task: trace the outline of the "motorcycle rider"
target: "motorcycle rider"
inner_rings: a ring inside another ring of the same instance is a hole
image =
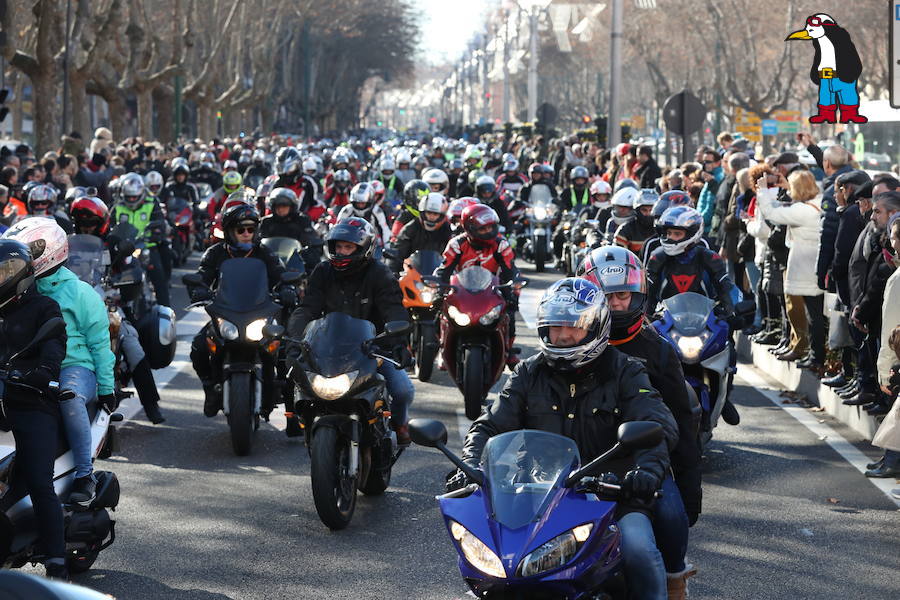
[[[341,208],[349,203],[350,192],[352,180],[349,171],[343,169],[334,172],[331,183],[326,189],[324,196],[325,203],[328,207],[336,210]]]
[[[114,224],[128,223],[136,229],[138,239],[146,238],[146,247],[149,252],[148,276],[153,286],[158,303],[165,306],[170,306],[169,284],[169,274],[166,264],[171,264],[166,252],[167,248],[165,216],[157,201],[146,195],[143,179],[137,173],[128,173],[122,178],[121,191],[121,200],[112,207],[111,219]]]
[[[309,277],[306,293],[300,305],[290,318],[288,329],[291,336],[301,338],[308,323],[336,310],[356,318],[371,321],[379,332],[389,321],[409,321],[408,313],[403,306],[400,287],[390,270],[383,264],[373,259],[376,234],[371,224],[363,219],[353,216],[338,222],[328,233],[326,239],[326,256],[328,260],[317,265]],[[408,410],[414,398],[414,387],[403,368],[398,368],[384,361],[377,371],[384,377],[387,390],[390,395],[391,425],[397,436],[398,445],[409,445]],[[411,358],[402,340],[397,340],[401,355],[398,361],[405,367]],[[298,354],[299,350],[293,347],[288,349],[289,356]]]
[[[654,223],[654,234],[646,240],[642,249],[641,256],[642,264],[646,265],[652,253],[661,246],[659,235],[656,231],[656,225],[659,219],[666,210],[673,206],[691,206],[691,201],[690,197],[687,193],[680,190],[670,190],[662,194],[653,206],[650,213]],[[706,240],[701,238],[702,243],[708,247]]]
[[[337,217],[338,221],[355,216],[364,219],[372,224],[382,247],[391,239],[391,229],[387,222],[385,214],[379,206],[375,205],[373,192],[371,187],[366,181],[355,185],[351,191],[350,198],[350,203],[342,208]]]
[[[500,224],[507,233],[512,230],[512,222],[509,216],[506,204],[503,200],[497,193],[497,185],[493,178],[488,175],[482,175],[477,178],[475,188],[475,197],[483,204],[491,207],[497,214],[500,220]]]
[[[212,152],[207,151],[202,153],[200,163],[198,167],[191,171],[190,176],[191,181],[197,183],[207,183],[211,189],[216,190],[222,186],[222,175],[216,170],[217,164],[215,156]]]
[[[614,244],[627,248],[636,255],[640,255],[646,240],[655,234],[654,224],[653,207],[660,198],[654,189],[644,188],[634,197],[632,206],[634,214],[633,219],[619,226],[615,233]]]
[[[467,207],[476,205],[481,203],[476,198],[470,197],[463,197],[452,201],[449,206],[448,211],[448,223],[452,234],[457,235],[463,232],[461,221],[463,212]]]
[[[36,184],[28,190],[26,206],[29,217],[44,217],[53,218],[60,227],[68,234],[72,233],[73,229],[69,217],[56,207],[59,192],[54,186],[47,184]]]
[[[210,199],[208,205],[208,215],[210,219],[214,219],[217,213],[221,210],[225,200],[233,193],[237,191],[243,187],[243,179],[239,172],[235,171],[227,171],[222,178],[222,187],[216,190]]]
[[[590,192],[587,186],[589,175],[588,170],[584,167],[579,165],[572,168],[569,178],[571,183],[554,202],[561,212],[568,211],[575,214],[576,218],[580,218],[581,214],[592,209]],[[552,237],[554,252],[557,259],[561,259],[566,239],[566,233],[565,222],[561,220],[555,229]]]
[[[266,246],[261,246],[255,236],[260,220],[256,207],[242,202],[224,209],[222,216],[222,226],[225,239],[211,246],[204,252],[197,272],[203,280],[205,287],[192,287],[189,291],[191,303],[212,299],[212,290],[218,282],[220,268],[223,262],[232,258],[255,258],[264,262],[267,270],[269,288],[274,289],[282,304],[289,305],[296,302],[296,293],[291,286],[281,284],[280,276],[285,271],[280,260]],[[211,324],[207,323],[193,339],[190,355],[193,367],[201,382],[204,392],[204,416],[213,417],[222,409],[222,385],[214,379],[215,374],[206,341]],[[273,406],[263,406],[263,413],[268,414]],[[269,372],[275,365],[264,364],[264,369]]]
[[[156,171],[149,171],[144,177],[145,188],[148,194],[155,199],[159,198],[164,186],[164,181],[162,175]]]
[[[623,478],[618,520],[625,571],[631,598],[662,600],[666,598],[665,566],[657,548],[651,521],[653,495],[661,486],[669,467],[668,448],[674,446],[678,438],[676,423],[640,363],[609,345],[610,312],[602,290],[583,278],[566,278],[557,282],[543,294],[537,314],[539,352],[522,362],[507,381],[497,400],[473,423],[464,442],[462,460],[476,469],[488,439],[502,433],[526,428],[547,431],[572,438],[576,442],[584,465],[599,456],[616,443],[618,425],[631,421],[653,421],[664,427],[665,439],[655,447],[636,451],[632,456],[606,463],[604,468]],[[448,482],[448,489],[457,489],[468,483],[464,474],[458,472]]]
[[[316,197],[316,186],[313,180],[301,172],[301,158],[299,152],[294,147],[284,147],[276,154],[275,173],[279,176],[272,188],[282,187],[291,189],[297,196],[300,206],[300,212],[307,214],[312,221],[316,221],[325,211],[325,206]]]
[[[398,153],[396,158],[397,166],[397,175],[405,187],[412,180],[417,178],[416,172],[411,165],[411,158],[408,152],[404,151]]]
[[[448,164],[447,171],[450,183],[449,192],[449,198],[458,198],[461,194],[459,193],[462,186],[463,180],[464,163],[461,158],[453,158]]]
[[[419,218],[419,214],[418,207],[421,199],[431,193],[430,187],[422,179],[412,179],[404,186],[403,201],[403,210],[395,219],[392,225],[392,238],[396,238],[404,226],[410,222]]]
[[[265,151],[260,148],[256,148],[252,154],[252,164],[243,172],[243,179],[250,181],[256,178],[264,179],[271,174],[271,170],[266,161],[266,156]]]
[[[259,227],[259,239],[274,237],[285,237],[297,240],[303,245],[302,255],[307,272],[311,271],[321,259],[322,253],[322,240],[314,228],[312,223],[306,215],[299,212],[299,202],[293,191],[287,188],[275,188],[270,193],[267,200],[271,213],[260,220]]]
[[[514,195],[518,195],[520,191],[528,182],[528,178],[519,171],[519,162],[514,158],[510,158],[502,163],[502,172],[497,178],[497,184],[501,192],[508,191]]]
[[[323,185],[318,176],[318,164],[313,157],[307,156],[303,161],[302,165],[304,174],[307,177],[312,181],[315,187],[315,192],[317,196],[321,196],[324,191]]]
[[[452,235],[447,217],[448,205],[446,198],[441,194],[432,192],[420,200],[419,209],[419,218],[408,223],[404,226],[393,245],[392,269],[396,273],[400,272],[404,260],[416,251],[423,250],[429,250],[442,253]]]
[[[137,331],[129,321],[123,318],[120,327],[120,342],[131,378],[147,417],[153,424],[159,424],[165,421],[159,407],[159,395],[150,364],[141,345]],[[107,248],[112,260],[116,257],[120,240],[109,236],[109,212],[105,204],[98,197],[82,196],[73,203],[70,211],[76,234],[91,235],[99,238]]]
[[[609,244],[615,243],[615,233],[620,227],[634,219],[634,211],[633,207],[636,200],[640,195],[637,189],[630,187],[624,187],[613,194],[612,201],[612,207],[606,227],[605,232],[605,236]]]
[[[14,469],[5,498],[21,498],[21,487],[30,495],[44,561],[47,577],[65,580],[69,577],[66,563],[64,514],[54,487],[54,466],[57,444],[48,442],[58,439],[60,423],[59,403],[47,397],[49,382],[59,380],[60,367],[66,353],[66,332],[62,331],[17,358],[10,365],[10,371],[21,373],[21,386],[7,380],[3,404],[7,424],[15,440],[16,453]],[[62,318],[62,312],[54,300],[37,292],[34,283],[34,268],[28,245],[16,240],[0,238],[0,356],[5,361],[32,340],[42,324],[53,318]],[[9,502],[0,502],[0,512],[10,509]],[[40,400],[41,392],[45,392],[45,402]]]
[[[188,181],[190,174],[190,170],[186,164],[178,164],[173,167],[171,180],[168,182],[160,193],[158,198],[161,203],[167,203],[171,197],[182,197],[187,199],[191,205],[195,205],[200,202],[199,194],[196,187]]]
[[[399,204],[403,195],[404,185],[401,178],[395,173],[396,169],[396,164],[394,160],[391,156],[387,155],[380,160],[380,169],[376,179],[382,182],[385,187],[386,193],[386,199],[390,206],[395,206]]]
[[[679,357],[675,350],[645,319],[646,281],[642,264],[634,253],[617,245],[594,249],[579,268],[576,274],[596,284],[605,294],[611,315],[610,345],[643,363],[651,384],[658,390],[677,423],[679,435],[677,445],[669,452],[674,476],[667,476],[663,482],[663,496],[655,505],[654,533],[666,567],[669,598],[685,598],[688,578],[697,571],[684,561],[688,540],[688,527],[695,525],[701,511],[701,453],[696,439],[700,407],[696,397],[688,393]]]
[[[532,190],[537,186],[546,186],[549,190],[554,201],[558,196],[556,188],[553,184],[552,179],[549,181],[544,177],[543,166],[539,163],[532,163],[528,169],[530,181],[521,188],[519,196],[523,202],[528,203]]]
[[[93,474],[91,425],[86,404],[96,397],[101,405],[113,410],[116,406],[114,373],[115,357],[110,348],[109,320],[104,302],[89,284],[80,280],[75,274],[64,266],[68,258],[69,248],[66,233],[54,222],[47,219],[26,219],[13,226],[3,235],[28,245],[32,256],[38,293],[56,300],[66,324],[66,353],[61,365],[59,380],[60,389],[72,392],[68,398],[59,403],[67,439],[73,454],[75,477],[68,503],[84,508],[88,507],[96,496],[96,482]]]
[[[443,261],[434,274],[445,283],[449,283],[451,276],[454,272],[473,265],[481,266],[499,277],[501,283],[515,282],[521,278],[519,270],[515,264],[515,253],[506,238],[499,234],[499,218],[492,208],[483,204],[478,204],[464,209],[461,217],[462,227],[464,232],[450,239],[443,253]],[[506,309],[509,315],[509,351],[506,361],[508,368],[513,369],[519,362],[516,350],[512,346],[515,339],[515,314],[518,309],[518,291],[521,285],[500,288],[506,302]]]

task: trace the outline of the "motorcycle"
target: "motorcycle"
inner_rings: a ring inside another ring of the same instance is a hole
[[[475,597],[489,599],[623,600],[628,597],[622,562],[621,535],[615,516],[621,487],[612,473],[596,477],[605,463],[662,442],[663,431],[658,423],[635,421],[620,425],[617,443],[602,455],[582,467],[577,446],[572,439],[552,433],[528,429],[503,433],[489,439],[482,454],[480,471],[469,466],[447,448],[447,428],[437,420],[413,419],[409,424],[411,439],[417,444],[438,449],[473,482],[466,487],[437,497],[444,521],[458,555],[458,568]]]
[[[381,495],[390,484],[392,466],[402,452],[390,427],[389,399],[384,380],[377,370],[382,361],[401,367],[378,344],[387,338],[408,333],[410,326],[406,321],[386,322],[383,333],[376,335],[374,324],[335,311],[308,324],[302,339],[287,338],[281,326],[268,326],[263,330],[267,337],[286,340],[299,345],[301,356],[290,360],[290,376],[295,384],[295,410],[299,415],[310,457],[310,469],[313,497],[317,513],[324,524],[334,531],[348,526],[355,510],[357,491],[370,495]]]
[[[536,272],[544,272],[546,263],[552,255],[551,235],[555,225],[554,221],[558,208],[552,201],[551,191],[545,186],[535,186],[530,193],[526,215],[526,229],[527,233],[523,257],[534,261]]]
[[[502,374],[510,348],[509,325],[509,315],[506,309],[506,301],[500,291],[502,287],[512,286],[512,282],[501,285],[494,274],[480,266],[470,266],[454,274],[449,285],[440,282],[431,276],[426,279],[428,285],[436,287],[442,292],[449,292],[444,298],[441,312],[440,325],[441,354],[449,374],[463,394],[466,416],[473,421],[481,414],[482,405],[490,389]]]
[[[732,355],[735,351],[730,340],[728,323],[717,315],[715,300],[694,292],[687,292],[672,296],[662,302],[663,309],[660,318],[652,323],[655,328],[676,350],[681,361],[686,380],[696,394],[701,406],[699,441],[702,449],[709,442],[728,397],[736,369],[731,366]],[[742,309],[739,303],[735,308]]]
[[[253,435],[258,427],[265,397],[269,399],[265,407],[270,409],[278,403],[283,383],[276,378],[275,365],[279,343],[264,337],[263,329],[266,324],[276,322],[283,308],[273,300],[269,291],[265,262],[255,258],[226,259],[220,267],[219,284],[212,300],[204,300],[191,304],[188,308],[203,306],[210,317],[211,324],[206,341],[223,398],[223,410],[229,425],[233,450],[239,456],[247,455],[251,451]],[[183,276],[182,281],[189,288],[206,287],[199,274],[191,273]],[[299,282],[301,276],[296,273],[282,273],[282,282],[291,286]]]
[[[127,223],[120,223],[110,231],[109,238],[117,240],[117,254],[111,261],[111,267],[109,277],[109,285],[119,293],[121,304],[126,315],[130,321],[137,322],[147,314],[154,304],[152,288],[146,273],[149,254],[143,239],[139,238],[137,228]]]
[[[80,573],[89,570],[101,551],[109,547],[115,540],[115,521],[111,519],[107,509],[114,510],[118,504],[120,493],[119,483],[115,474],[109,471],[95,471],[96,484],[96,499],[87,507],[64,504],[66,555],[67,567],[71,573]],[[39,555],[37,547],[39,536],[31,499],[21,488],[11,488],[16,453],[14,447],[0,446],[0,563],[4,568],[18,568],[29,562],[38,562],[46,558]],[[122,414],[110,412],[100,406],[96,397],[87,405],[91,429],[92,458],[108,458],[116,448],[116,431],[112,423],[123,421]],[[33,340],[24,348],[8,358],[0,371],[0,403],[4,399],[8,389],[17,385],[35,390],[22,381],[18,372],[9,370],[11,363],[18,355],[56,335],[66,326],[64,320],[59,317],[49,320],[40,327]],[[56,455],[53,478],[56,492],[62,498],[69,497],[74,479],[74,465],[72,451],[63,445]],[[72,392],[60,391],[58,382],[51,382],[51,389],[47,393],[57,394],[63,400],[74,396]]]
[[[173,197],[166,204],[167,219],[171,229],[169,235],[175,266],[181,266],[185,264],[195,246],[194,209],[185,198]]]
[[[427,382],[431,377],[435,360],[440,346],[437,331],[437,319],[440,306],[439,298],[435,291],[427,286],[423,280],[423,275],[427,277],[442,263],[442,257],[437,251],[419,251],[415,252],[405,260],[399,283],[403,297],[403,305],[409,312],[413,325],[409,338],[410,345],[415,361],[415,374],[420,381]]]

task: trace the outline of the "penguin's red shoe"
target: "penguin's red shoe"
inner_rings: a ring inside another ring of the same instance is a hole
[[[840,123],[858,123],[860,124],[868,122],[868,118],[858,114],[858,105],[840,105],[841,114]]]
[[[837,123],[837,105],[823,105],[819,104],[818,106],[819,114],[809,117],[809,121],[811,124],[832,123]]]

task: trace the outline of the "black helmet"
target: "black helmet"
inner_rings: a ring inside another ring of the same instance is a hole
[[[245,203],[241,203],[230,207],[225,210],[222,216],[222,229],[224,233],[226,243],[233,248],[239,250],[248,250],[248,248],[240,246],[237,240],[234,236],[233,230],[239,225],[245,223],[253,225],[254,229],[258,226],[259,220],[259,215],[255,207]]]
[[[404,208],[414,216],[417,217],[419,216],[418,206],[421,198],[427,196],[431,191],[430,186],[420,179],[412,179],[404,186],[403,197]]]
[[[587,169],[583,166],[578,165],[573,168],[570,173],[570,179],[575,186],[575,179],[584,179],[582,186],[586,185],[589,178],[589,173]]]
[[[173,180],[178,174],[183,174],[188,178],[190,174],[190,168],[185,164],[179,164],[175,166],[172,172],[173,174]]]
[[[333,267],[339,271],[354,271],[361,267],[373,257],[375,246],[375,231],[371,224],[364,219],[357,217],[343,218],[327,232],[325,254]],[[336,251],[336,243],[341,241],[352,243],[357,246],[357,250],[349,255],[339,255]]]
[[[34,284],[34,273],[33,264],[29,249],[24,243],[15,239],[0,239],[0,310],[15,301]]]
[[[478,177],[475,183],[475,196],[482,202],[492,199],[496,191],[496,184],[493,178],[488,175],[483,175]]]
[[[290,215],[297,214],[299,210],[299,202],[296,193],[290,188],[279,187],[272,190],[266,198],[270,208],[274,214],[274,209],[279,206],[290,206]]]

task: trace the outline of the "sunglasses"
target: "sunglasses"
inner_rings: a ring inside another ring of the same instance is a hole
[[[815,27],[822,26],[834,26],[835,23],[828,21],[824,21],[818,17],[812,16],[807,19],[806,23],[811,26]]]
[[[239,226],[235,228],[235,232],[238,234],[243,234],[247,233],[251,234],[255,232],[255,227],[251,226]]]

